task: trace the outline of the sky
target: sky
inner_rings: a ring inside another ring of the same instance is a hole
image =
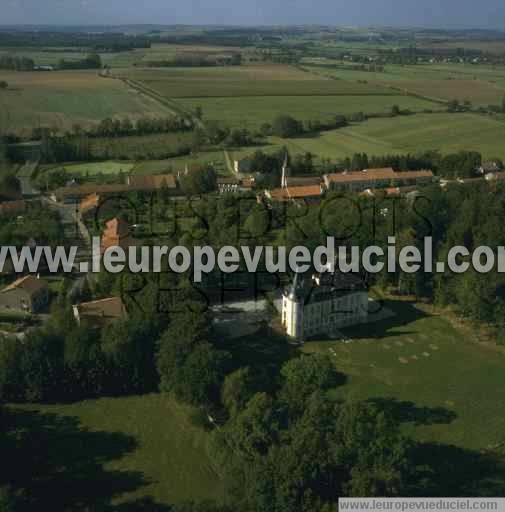
[[[261,25],[323,24],[345,26],[388,26],[450,28],[484,28],[505,30],[505,0],[391,0],[190,0],[0,0],[1,24],[173,24]]]

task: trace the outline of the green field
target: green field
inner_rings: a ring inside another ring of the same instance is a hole
[[[329,96],[286,96],[280,97],[272,96],[258,97],[194,98],[177,100],[183,107],[193,110],[199,106],[203,109],[204,121],[213,120],[224,121],[230,125],[251,128],[257,128],[266,122],[271,123],[277,115],[288,114],[299,120],[306,121],[310,120],[331,121],[338,114],[350,114],[358,112],[375,113],[386,113],[391,111],[392,106],[396,104],[403,110],[420,111],[428,109],[439,110],[440,105],[424,100],[407,96],[380,95],[360,96]]]
[[[229,175],[223,150],[216,150],[212,151],[206,151],[193,154],[186,156],[171,158],[163,160],[154,160],[138,161],[135,166],[132,172],[135,174],[142,174],[147,175],[154,174],[183,172],[186,166],[199,165],[206,166],[204,165],[211,164],[219,175]],[[248,151],[244,150],[237,154],[248,154]]]
[[[474,450],[490,449],[505,442],[505,391],[502,386],[505,369],[505,353],[494,346],[479,346],[477,337],[469,332],[457,330],[443,317],[427,313],[401,302],[386,302],[386,306],[394,311],[396,316],[388,320],[354,329],[349,329],[347,333],[355,341],[349,344],[338,342],[308,342],[303,349],[309,352],[317,351],[331,355],[330,348],[335,350],[337,356],[332,356],[338,369],[349,377],[348,383],[337,390],[340,396],[357,399],[373,398],[392,399],[391,405],[398,414],[406,416],[409,429],[419,440],[443,443]]]
[[[29,133],[34,127],[43,126],[54,127],[59,130],[69,130],[75,122],[85,126],[108,117],[123,117],[128,116],[133,119],[147,115],[171,115],[170,111],[150,98],[131,90],[121,81],[99,77],[95,71],[21,72],[10,72],[0,71],[0,80],[6,80],[10,88],[0,92],[0,130],[9,131],[24,131]]]
[[[129,162],[121,162],[107,161],[105,162],[99,162],[65,165],[64,167],[67,172],[73,175],[88,176],[86,175],[93,176],[101,174],[105,175],[116,174],[123,172],[125,175],[130,173],[134,166],[134,164]]]
[[[316,76],[327,77],[350,81],[355,80],[365,81],[369,84],[393,87],[404,92],[442,101],[457,99],[461,101],[469,100],[476,105],[500,104],[505,94],[505,67],[481,66],[466,64],[424,64],[412,66],[386,65],[383,72],[370,72],[352,68],[347,64],[345,69],[341,68],[342,64],[335,62],[335,67],[303,66]]]
[[[64,510],[57,505],[59,501],[68,500],[76,505],[65,510],[80,510],[81,500],[89,505],[88,510],[103,510],[99,505],[103,499],[119,503],[150,497],[157,503],[166,505],[191,500],[218,499],[224,491],[207,454],[207,433],[193,426],[188,418],[191,409],[177,404],[165,394],[126,398],[91,400],[69,405],[39,406],[15,406],[16,411],[21,412],[16,424],[30,438],[20,447],[25,449],[24,459],[26,484],[31,495],[47,505],[47,510]],[[38,447],[36,454],[31,451],[35,442]],[[36,478],[29,478],[32,472],[37,474]]]
[[[341,129],[321,133],[319,136],[285,140],[271,137],[271,142],[276,145],[286,144],[293,153],[309,151],[318,156],[335,159],[351,156],[357,152],[365,152],[371,155],[382,155],[396,153],[416,153],[432,149],[437,149],[444,153],[455,152],[461,150],[479,150],[485,158],[505,158],[505,147],[503,143],[505,132],[505,122],[476,114],[417,114],[417,115],[383,119],[373,119]]]
[[[278,65],[258,65],[252,66],[150,69],[129,70],[117,73],[142,82],[158,93],[168,98],[204,98],[223,97],[270,96],[373,95],[385,95],[395,93],[377,84],[364,84],[333,80],[311,74],[290,66]]]

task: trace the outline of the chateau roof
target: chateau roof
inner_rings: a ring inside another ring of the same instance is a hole
[[[307,303],[321,302],[358,291],[367,289],[361,275],[353,273],[343,273],[339,271],[334,272],[314,273],[313,272],[301,273],[296,273],[292,283],[286,290],[285,293],[290,299]]]

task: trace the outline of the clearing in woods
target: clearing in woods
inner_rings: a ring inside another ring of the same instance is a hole
[[[395,412],[404,417],[397,420],[407,421],[407,429],[420,440],[448,444],[474,450],[489,450],[505,442],[505,391],[501,385],[505,368],[505,352],[494,347],[480,346],[475,334],[467,333],[463,336],[446,318],[401,301],[386,301],[385,305],[397,314],[392,318],[376,323],[343,330],[352,340],[349,344],[336,341],[316,341],[307,343],[303,349],[308,352],[322,352],[331,356],[337,368],[349,377],[348,383],[337,390],[339,396],[357,399],[376,398],[389,401]]]
[[[207,452],[208,434],[192,424],[190,419],[193,409],[179,404],[164,393],[144,396],[90,400],[67,405],[21,405],[8,407],[17,411],[16,426],[26,437],[26,450],[18,450],[17,454],[20,458],[20,478],[25,478],[27,486],[40,503],[47,503],[47,509],[63,510],[78,497],[90,505],[89,510],[96,510],[102,499],[118,504],[148,498],[159,504],[168,505],[185,501],[219,499],[223,494],[223,485],[213,468],[212,461]],[[41,448],[35,461],[33,450],[35,444]],[[35,485],[38,476],[44,484]],[[66,507],[58,506],[60,500],[66,503]],[[158,510],[154,506],[145,510]]]

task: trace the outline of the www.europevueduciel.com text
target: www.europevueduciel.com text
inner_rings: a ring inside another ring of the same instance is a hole
[[[192,270],[194,282],[201,282],[202,275],[212,272],[216,266],[224,273],[237,272],[243,263],[249,273],[257,272],[259,263],[263,260],[267,273],[285,272],[289,269],[294,272],[305,272],[312,268],[319,272],[333,271],[376,274],[384,271],[394,273],[400,270],[406,273],[443,273],[448,270],[454,273],[464,273],[471,268],[480,273],[487,273],[495,269],[500,273],[505,273],[505,247],[499,246],[495,252],[490,247],[481,246],[470,252],[465,246],[454,246],[448,252],[446,262],[433,262],[433,244],[431,236],[423,240],[423,250],[410,244],[397,251],[395,237],[389,237],[386,250],[377,245],[371,245],[362,250],[358,247],[335,246],[335,239],[328,236],[326,245],[317,247],[312,253],[306,246],[295,246],[288,252],[285,246],[257,246],[253,248],[246,246],[225,246],[217,250],[210,246],[195,246],[191,251],[183,246],[168,247],[164,246],[132,246],[125,249],[120,246],[112,246],[102,252],[99,237],[93,237],[90,261],[82,261],[77,264],[78,248],[74,246],[68,248],[61,246],[54,248],[48,246],[26,247],[0,246],[0,273],[9,260],[15,273],[29,272],[34,274],[42,268],[50,273],[70,273],[74,271],[99,273],[102,269],[115,274],[128,270],[132,273],[158,273],[166,271],[166,261],[171,272],[182,273]]]

